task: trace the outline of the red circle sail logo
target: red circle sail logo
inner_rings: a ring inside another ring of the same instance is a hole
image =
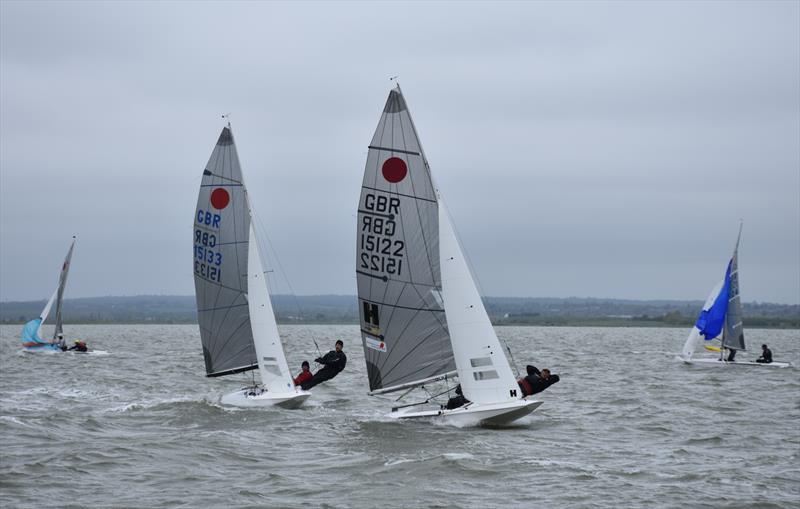
[[[229,194],[226,189],[221,188],[217,188],[212,191],[210,199],[211,204],[215,209],[220,210],[224,209],[230,203],[230,198]]]
[[[384,162],[382,166],[382,174],[387,181],[391,183],[397,183],[401,181],[406,177],[408,169],[406,164],[402,159],[395,157],[391,157]]]

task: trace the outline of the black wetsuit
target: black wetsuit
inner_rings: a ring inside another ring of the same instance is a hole
[[[762,352],[762,356],[757,359],[756,362],[761,363],[771,363],[773,362],[771,350],[769,348],[765,348]]]
[[[528,375],[524,379],[527,384],[519,383],[520,386],[523,392],[523,396],[529,396],[543,391],[553,384],[557,383],[560,379],[558,375],[552,374],[546,379],[542,378],[540,370],[534,366],[528,364],[527,369]],[[530,388],[530,393],[527,389]]]
[[[304,390],[308,390],[318,384],[334,378],[340,372],[345,368],[347,359],[345,353],[331,350],[321,358],[315,359],[315,362],[323,364],[323,368],[316,372],[312,379],[302,384],[301,387]]]
[[[449,398],[444,408],[448,410],[458,408],[465,405],[471,402],[463,396],[462,390],[460,384],[455,389],[456,396]]]

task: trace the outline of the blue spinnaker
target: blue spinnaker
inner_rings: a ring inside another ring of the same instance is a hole
[[[22,331],[21,338],[22,342],[25,343],[33,341],[39,343],[47,343],[40,338],[38,334],[42,320],[38,317],[27,322],[24,326]]]
[[[41,346],[30,346],[25,348],[33,350],[48,349],[58,349],[57,345],[54,345],[44,340],[39,336],[39,332],[42,320],[39,316],[36,318],[31,320],[25,324],[22,330],[21,339],[22,343],[35,342],[41,344]]]
[[[724,324],[728,306],[730,284],[731,266],[730,261],[725,274],[724,283],[718,295],[709,309],[703,309],[698,318],[695,325],[703,337],[707,340],[711,340],[717,337],[721,332]]]

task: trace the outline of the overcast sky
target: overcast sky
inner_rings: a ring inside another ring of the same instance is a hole
[[[355,293],[355,215],[368,146],[391,85],[388,77],[398,75],[432,169],[443,192],[484,294],[494,296],[566,296],[702,300],[722,276],[736,240],[739,218],[745,219],[739,263],[742,299],[800,303],[800,2],[653,2],[409,3],[1,2],[0,9],[0,301],[44,299],[53,291],[72,234],[79,236],[66,297],[150,294],[193,294],[191,225],[201,174],[229,111],[248,188],[296,294]],[[284,294],[289,286],[278,280],[272,290]]]

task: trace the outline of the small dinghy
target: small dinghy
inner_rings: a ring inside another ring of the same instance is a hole
[[[362,339],[371,395],[417,390],[426,391],[433,383],[445,383],[456,378],[468,403],[456,408],[428,402],[405,404],[394,408],[389,416],[398,419],[433,418],[459,425],[501,425],[510,423],[534,411],[543,403],[524,398],[483,305],[441,194],[436,187],[404,98],[399,86],[391,90],[382,115],[369,147],[358,210],[356,267]]]
[[[257,236],[252,221],[252,206],[247,194],[231,129],[230,124],[224,127],[203,173],[194,220],[194,274],[198,317],[207,377],[219,377],[257,369],[262,382],[225,395],[220,399],[223,404],[248,407],[263,406],[299,407],[312,394],[295,386],[286,360],[269,294]]]
[[[704,305],[696,322],[690,333],[678,358],[688,364],[719,367],[740,366],[754,366],[774,368],[784,368],[792,366],[790,362],[755,362],[744,360],[730,360],[730,354],[725,355],[726,351],[735,352],[746,349],[744,335],[738,273],[738,249],[741,237],[742,225],[741,223],[733,255],[728,264],[724,278],[715,286]],[[706,341],[720,339],[721,347],[706,346],[706,349],[719,351],[719,355],[714,357],[694,357],[694,353],[702,337]]]

